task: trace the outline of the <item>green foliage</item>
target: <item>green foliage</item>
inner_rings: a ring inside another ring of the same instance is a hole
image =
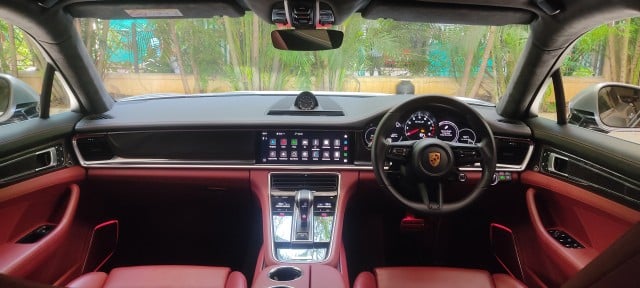
[[[482,95],[495,99],[504,94],[529,35],[529,26],[509,25],[495,28],[495,40],[488,59],[482,59],[487,45],[488,27],[439,24],[398,22],[388,19],[368,20],[356,14],[334,28],[346,32],[342,48],[330,51],[304,52],[281,51],[272,47],[269,34],[276,27],[263,21],[251,13],[246,13],[243,17],[233,18],[146,20],[148,24],[136,26],[136,34],[152,35],[155,44],[138,43],[138,47],[133,47],[132,32],[125,27],[116,29],[112,20],[88,19],[76,20],[79,33],[100,72],[134,72],[134,62],[114,62],[109,59],[119,51],[137,51],[139,73],[174,73],[197,78],[198,92],[194,86],[188,90],[194,93],[212,91],[213,87],[209,87],[212,79],[225,80],[236,90],[341,90],[356,77],[369,76],[391,76],[400,78],[425,77],[440,77],[455,78],[459,85],[466,81],[466,91],[471,90],[471,83],[482,76]],[[614,82],[623,74],[628,83],[638,84],[640,80],[640,36],[640,17],[600,26],[582,36],[567,55],[561,68],[564,75],[583,77],[603,77]],[[39,65],[33,46],[17,28],[15,35],[15,51],[11,51],[8,39],[8,24],[0,21],[0,68],[6,72],[9,68],[10,53],[16,52],[18,71]],[[174,29],[176,38],[172,40],[171,29]]]
[[[28,70],[39,70],[42,68],[37,66],[34,60],[36,56],[33,54],[38,52],[37,47],[33,47],[33,43],[25,35],[22,30],[3,21],[0,21],[0,68],[2,73],[11,73],[10,67],[11,55],[15,53],[16,56],[15,63],[18,72]],[[13,27],[14,37],[14,43],[10,43],[11,40],[9,34],[10,27]],[[12,47],[15,47],[15,51],[12,51]]]

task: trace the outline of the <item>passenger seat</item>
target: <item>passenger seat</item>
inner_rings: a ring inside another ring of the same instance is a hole
[[[113,269],[109,274],[102,272],[92,272],[81,276],[67,285],[70,288],[119,288],[123,287],[132,288],[207,288],[247,288],[247,283],[246,278],[242,273],[235,271],[232,272],[230,268],[226,267],[192,266],[184,265],[154,265],[150,266],[142,266],[122,267]]]

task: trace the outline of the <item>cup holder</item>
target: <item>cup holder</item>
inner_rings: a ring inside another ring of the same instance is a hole
[[[302,276],[302,272],[299,268],[292,266],[281,266],[273,269],[269,271],[268,276],[271,280],[278,281],[291,281],[299,278]]]

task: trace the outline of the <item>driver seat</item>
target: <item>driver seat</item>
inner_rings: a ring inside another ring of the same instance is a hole
[[[363,272],[358,275],[354,283],[353,288],[376,288],[399,287],[408,288],[431,287],[440,287],[455,288],[459,287],[492,288],[517,288],[526,287],[522,282],[506,274],[495,274],[491,275],[489,272],[482,270],[459,268],[437,267],[385,267],[374,269],[374,273],[368,272]]]

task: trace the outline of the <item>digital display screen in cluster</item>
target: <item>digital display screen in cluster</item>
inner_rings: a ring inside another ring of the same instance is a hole
[[[262,164],[315,164],[319,165],[334,164],[349,164],[351,160],[351,140],[349,134],[343,131],[267,131],[260,134],[260,145],[259,149],[258,162]]]

